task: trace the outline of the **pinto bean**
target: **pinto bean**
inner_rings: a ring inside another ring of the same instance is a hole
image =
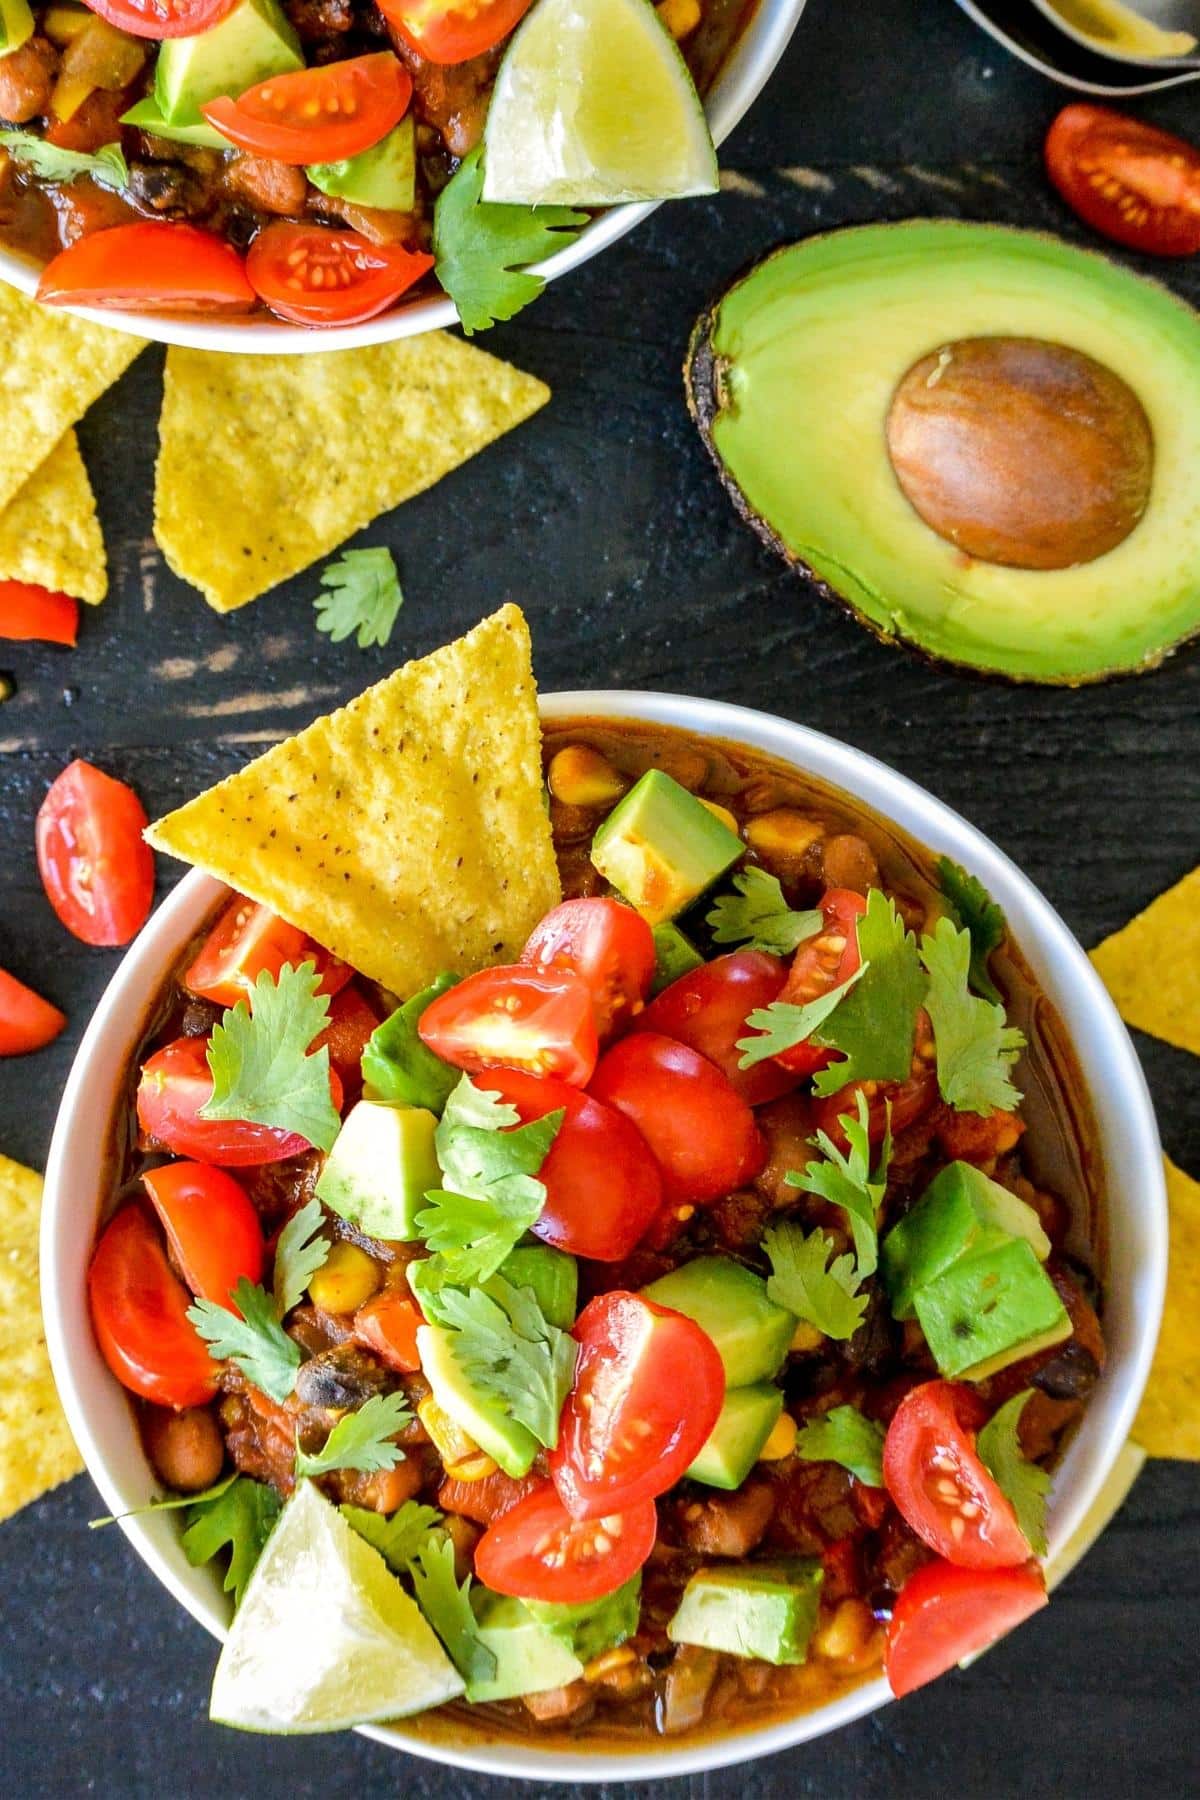
[[[187,1493],[199,1492],[213,1485],[220,1477],[225,1458],[224,1443],[214,1415],[208,1408],[191,1408],[178,1412],[155,1406],[147,1408],[143,1418],[143,1439],[149,1458],[164,1484],[176,1491]]]

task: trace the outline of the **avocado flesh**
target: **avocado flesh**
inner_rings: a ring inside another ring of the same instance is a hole
[[[370,1236],[385,1240],[408,1241],[419,1236],[416,1222],[427,1192],[440,1186],[441,1176],[435,1149],[436,1117],[425,1108],[387,1105],[363,1099],[350,1110],[316,1183],[316,1194],[328,1208]]]
[[[1026,1238],[1009,1238],[1004,1242],[963,1258],[916,1292],[913,1303],[917,1318],[940,1373],[950,1379],[983,1380],[1015,1362],[1024,1360],[1072,1336],[1071,1321],[1053,1284]]]
[[[690,1318],[710,1337],[721,1358],[728,1390],[772,1379],[785,1359],[795,1328],[794,1316],[768,1298],[764,1279],[726,1256],[707,1256],[691,1260],[641,1290],[650,1301]]]
[[[275,0],[242,0],[231,12],[207,30],[191,36],[165,39],[159,48],[155,71],[154,97],[159,112],[168,123],[188,125],[202,123],[201,106],[220,96],[238,97],[249,88],[273,76],[298,71],[304,67],[304,57],[297,34]]]
[[[519,1599],[485,1594],[478,1605],[478,1630],[480,1639],[496,1658],[496,1670],[490,1677],[467,1684],[466,1697],[473,1703],[493,1702],[568,1685],[583,1675],[583,1665],[570,1648],[540,1625]]]
[[[680,1605],[667,1627],[669,1639],[731,1654],[756,1658],[778,1666],[805,1662],[809,1640],[817,1620],[823,1576],[819,1558],[782,1558],[777,1564],[716,1567],[700,1570],[689,1580]]]
[[[691,1480],[726,1491],[733,1491],[740,1487],[757,1461],[783,1409],[783,1391],[772,1383],[763,1382],[728,1390],[714,1429],[686,1473]]]
[[[526,1427],[506,1414],[497,1401],[479,1391],[453,1353],[452,1340],[454,1334],[437,1325],[428,1324],[418,1327],[417,1342],[422,1371],[428,1381],[436,1404],[509,1475],[517,1479],[528,1473],[538,1453],[540,1445]]]
[[[687,370],[691,410],[740,509],[788,560],[810,571],[874,631],[937,658],[1016,679],[1075,684],[1152,666],[1200,628],[1200,506],[1192,496],[1200,441],[1200,320],[1174,295],[1103,258],[1038,234],[944,220],[849,229],[786,247],[761,262],[730,288],[696,327]],[[1026,337],[1067,344],[1114,371],[1140,399],[1154,432],[1154,466],[1149,501],[1141,520],[1120,545],[1088,564],[1061,570],[1030,570],[972,561],[923,522],[902,493],[889,461],[884,429],[895,388],[916,361],[946,342],[989,335]]]
[[[0,58],[20,49],[33,35],[35,22],[27,0],[0,0]]]
[[[915,1293],[964,1258],[1019,1237],[1029,1242],[1039,1262],[1045,1262],[1052,1248],[1035,1210],[973,1165],[957,1160],[940,1171],[918,1201],[884,1238],[880,1256],[881,1272],[895,1319],[913,1318]]]

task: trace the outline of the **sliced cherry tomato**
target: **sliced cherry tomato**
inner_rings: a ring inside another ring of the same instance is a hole
[[[397,1291],[386,1291],[359,1308],[354,1317],[354,1334],[358,1341],[374,1352],[386,1366],[398,1372],[416,1373],[421,1367],[416,1334],[422,1322],[421,1315],[413,1302]]]
[[[144,1174],[143,1179],[181,1273],[194,1294],[226,1307],[237,1282],[243,1277],[256,1284],[261,1278],[265,1257],[264,1239],[257,1213],[240,1184],[223,1170],[200,1163],[182,1161],[168,1164]]]
[[[507,37],[527,11],[533,0],[381,0],[380,11],[408,45],[427,61],[444,66],[477,58]]]
[[[412,96],[412,78],[392,51],[381,51],[267,78],[233,98],[224,95],[206,102],[200,109],[206,121],[243,151],[296,166],[348,159],[374,146],[402,120]]]
[[[256,298],[239,254],[227,241],[182,221],[144,220],[81,236],[44,266],[36,297],[45,304],[143,311],[198,312],[248,312]]]
[[[822,933],[800,945],[779,998],[783,1002],[800,1006],[808,1004],[845,982],[855,973],[861,964],[856,922],[866,913],[866,898],[851,889],[828,889],[819,903],[826,922]],[[799,1075],[810,1074],[829,1065],[837,1053],[804,1041],[779,1054],[776,1061]]]
[[[182,1036],[159,1050],[143,1065],[136,1101],[139,1124],[150,1138],[178,1156],[227,1167],[251,1167],[278,1161],[309,1151],[311,1145],[300,1135],[251,1122],[207,1120],[198,1115],[211,1096],[213,1083],[206,1056],[207,1039]],[[334,1105],[340,1109],[343,1091],[336,1073],[331,1068],[330,1081]]]
[[[67,1024],[66,1015],[16,978],[0,968],[0,1056],[24,1055],[42,1048],[56,1038]]]
[[[277,315],[310,326],[353,324],[369,319],[385,309],[434,266],[432,256],[396,245],[378,245],[352,230],[339,231],[279,221],[260,230],[248,251],[247,272],[256,293]]]
[[[617,1261],[630,1254],[661,1210],[664,1186],[656,1160],[635,1125],[620,1111],[560,1081],[500,1068],[480,1077],[478,1086],[498,1093],[518,1110],[523,1124],[561,1108],[566,1114],[538,1176],[546,1188],[546,1202],[532,1230],[540,1239],[574,1255],[601,1261]]]
[[[725,1378],[721,1358],[712,1340],[693,1320],[632,1293],[615,1290],[598,1296],[587,1305],[572,1330],[580,1350],[572,1389],[562,1415],[559,1442],[550,1457],[550,1471],[562,1502],[575,1518],[589,1518],[625,1510],[665,1492],[682,1478],[712,1432],[724,1402]]]
[[[128,944],[146,921],[153,901],[154,869],[152,852],[142,836],[149,820],[133,789],[82,760],[75,760],[56,778],[45,796],[37,816],[35,832],[38,867],[47,897],[62,924],[81,941],[97,947]]]
[[[596,1065],[598,1043],[590,990],[581,978],[563,969],[546,974],[520,965],[486,969],[470,976],[432,1001],[420,1018],[418,1029],[423,1043],[445,1062],[471,1073],[501,1067],[559,1079],[579,1088],[587,1084]]]
[[[493,1591],[521,1598],[576,1605],[601,1598],[624,1584],[645,1562],[653,1547],[658,1526],[654,1502],[645,1501],[625,1512],[580,1521],[567,1512],[552,1482],[545,1482],[491,1524],[475,1549],[475,1570],[480,1581]]]
[[[216,1368],[205,1345],[186,1316],[192,1297],[170,1267],[160,1234],[140,1207],[131,1204],[117,1213],[103,1233],[92,1256],[88,1277],[91,1316],[97,1341],[110,1370],[124,1386],[145,1399],[180,1409],[207,1403],[217,1391]]]
[[[751,1107],[778,1098],[796,1086],[799,1076],[774,1057],[744,1070],[739,1067],[741,1054],[736,1041],[754,1035],[745,1024],[748,1014],[779,999],[787,977],[784,963],[776,956],[750,949],[723,955],[685,975],[660,992],[637,1021],[637,1028],[656,1032],[686,1044],[715,1063]]]
[[[2,580],[0,584],[0,638],[17,641],[38,640],[73,647],[77,642],[79,605],[77,599],[35,584],[14,580]]]
[[[592,1095],[623,1112],[640,1131],[661,1167],[666,1205],[673,1209],[707,1203],[752,1180],[764,1166],[767,1150],[749,1107],[713,1063],[688,1046],[651,1032],[637,1032],[608,1050],[598,1065],[590,1089]]]
[[[973,1390],[961,1383],[930,1381],[913,1388],[902,1400],[888,1428],[883,1455],[884,1484],[907,1524],[935,1553],[960,1567],[981,1569],[1017,1566],[1033,1555],[1011,1505],[977,1454],[974,1431],[982,1421],[980,1403]]]
[[[1105,107],[1088,104],[1070,104],[1059,113],[1048,132],[1044,152],[1049,178],[1068,205],[1090,226],[1113,241],[1148,254],[1179,257],[1200,252],[1200,150],[1179,137]]]
[[[814,1128],[825,1132],[843,1153],[849,1146],[839,1119],[844,1116],[857,1119],[859,1092],[866,1097],[868,1104],[868,1137],[872,1145],[881,1144],[889,1124],[894,1137],[929,1111],[938,1097],[936,1070],[931,1060],[927,1059],[919,1043],[914,1053],[912,1073],[903,1083],[867,1081],[849,1083],[831,1095],[814,1099]]]
[[[361,1061],[367,1042],[380,1023],[379,1018],[356,987],[350,987],[336,994],[331,1002],[328,1026],[314,1041],[312,1048],[314,1053],[323,1047],[329,1047],[331,1065],[340,1078],[345,1099],[353,1101],[360,1097],[363,1084]]]
[[[522,952],[521,961],[544,971],[564,969],[581,976],[592,994],[598,1034],[602,1039],[641,1011],[653,980],[656,958],[653,934],[645,920],[630,907],[604,896],[568,900],[551,910],[536,927]]]
[[[265,970],[276,980],[283,965],[313,961],[321,975],[318,992],[331,996],[337,994],[352,979],[353,970],[345,963],[312,943],[306,934],[261,905],[239,895],[227,905],[182,979],[189,991],[226,1008],[250,999],[257,977]]]
[[[89,9],[114,27],[133,36],[158,40],[199,35],[217,24],[232,11],[238,0],[84,0]]]
[[[986,1570],[965,1569],[935,1559],[911,1574],[897,1600],[887,1632],[885,1671],[894,1694],[899,1698],[937,1678],[967,1658],[985,1649],[1048,1603],[1044,1577],[1038,1565]]]

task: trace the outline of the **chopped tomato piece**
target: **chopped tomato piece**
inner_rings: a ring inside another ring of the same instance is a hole
[[[296,166],[348,159],[374,146],[402,120],[412,95],[412,79],[393,52],[381,51],[267,78],[233,98],[222,96],[206,102],[200,109],[206,121],[239,148],[256,155]]]
[[[84,0],[89,9],[118,29],[134,36],[156,40],[199,35],[217,24],[232,11],[238,0]]]
[[[571,899],[552,909],[535,928],[522,952],[521,961],[543,971],[564,969],[581,977],[591,991],[598,1034],[602,1039],[641,1011],[653,980],[656,957],[653,933],[644,919],[631,908],[605,896]]]
[[[212,1095],[213,1081],[207,1062],[207,1039],[183,1036],[165,1045],[143,1065],[136,1100],[139,1123],[150,1139],[179,1156],[226,1167],[255,1167],[305,1153],[312,1146],[300,1135],[252,1122],[204,1119],[199,1112]],[[330,1085],[335,1107],[342,1107],[342,1087],[335,1071],[330,1070]]]
[[[94,1252],[88,1274],[89,1302],[97,1342],[111,1371],[124,1386],[141,1397],[169,1407],[180,1408],[206,1404],[217,1390],[216,1369],[205,1345],[186,1316],[192,1297],[170,1268],[161,1238],[146,1214],[134,1204],[120,1210],[103,1232]]]
[[[73,647],[77,642],[79,605],[77,600],[61,592],[55,592],[38,585],[15,580],[2,580],[0,584],[0,638],[19,641],[38,640]]]
[[[314,326],[360,323],[382,312],[433,267],[434,257],[396,245],[376,244],[352,230],[339,231],[279,221],[260,230],[250,248],[246,271],[257,295],[283,319]]]
[[[564,969],[543,973],[520,965],[486,969],[467,978],[433,1000],[419,1019],[419,1035],[428,1048],[450,1065],[473,1073],[501,1067],[554,1078],[582,1088],[591,1077],[599,1050],[590,990],[580,977]]]
[[[416,1333],[422,1322],[421,1316],[413,1302],[397,1292],[386,1291],[360,1307],[354,1315],[354,1334],[359,1341],[372,1351],[390,1368],[398,1372],[415,1373],[421,1368]]]
[[[94,946],[123,946],[136,935],[149,915],[154,893],[154,856],[142,837],[149,820],[133,789],[82,760],[75,760],[54,780],[43,801],[36,819],[36,848],[39,871],[49,902],[63,925],[80,940]]]
[[[147,1172],[142,1179],[165,1231],[177,1265],[193,1294],[227,1306],[234,1288],[243,1277],[256,1284],[261,1278],[265,1256],[263,1233],[255,1209],[237,1181],[221,1169],[194,1162],[180,1161]]]
[[[66,1015],[16,978],[0,968],[0,1056],[14,1056],[26,1054],[42,1048],[58,1036],[66,1025]]]
[[[535,1475],[514,1479],[499,1469],[479,1480],[469,1482],[449,1477],[441,1483],[436,1496],[437,1504],[443,1511],[457,1513],[485,1526],[490,1524],[543,1484],[541,1478]]]
[[[406,43],[428,62],[451,66],[482,55],[510,34],[531,5],[532,0],[381,0],[380,10]]]
[[[1013,1508],[977,1454],[974,1434],[982,1420],[982,1405],[972,1389],[961,1383],[931,1380],[911,1390],[901,1402],[889,1426],[884,1446],[883,1467],[886,1489],[909,1527],[938,1555],[965,1568],[1013,1567],[1028,1561],[1033,1551],[1020,1528]]]
[[[935,1137],[947,1158],[987,1164],[1015,1147],[1025,1129],[1025,1122],[1015,1114],[997,1109],[986,1115],[960,1112],[948,1106],[941,1106],[934,1124]]]
[[[796,1086],[799,1076],[774,1057],[742,1070],[737,1040],[755,1035],[746,1024],[748,1014],[781,998],[787,976],[782,959],[762,951],[744,950],[724,955],[689,972],[662,991],[639,1018],[636,1028],[657,1032],[686,1044],[715,1063],[750,1106],[760,1105],[782,1096]]]
[[[849,980],[862,963],[857,934],[857,921],[865,914],[867,902],[863,895],[849,889],[830,888],[819,903],[826,922],[822,932],[798,946],[786,982],[778,998],[785,1003],[800,1006],[808,1004]],[[811,1074],[833,1062],[836,1052],[805,1041],[780,1052],[776,1060],[784,1067],[800,1075]]]
[[[363,1083],[361,1060],[367,1043],[381,1021],[356,987],[349,987],[335,995],[330,1005],[329,1022],[324,1031],[314,1040],[313,1053],[324,1047],[329,1047],[331,1065],[340,1078],[346,1099],[355,1100],[361,1095]]]
[[[937,1678],[967,1658],[985,1649],[1048,1603],[1043,1573],[1034,1563],[1012,1568],[981,1570],[960,1568],[943,1561],[931,1561],[909,1576],[896,1602],[886,1639],[885,1671],[894,1694],[899,1698]]]
[[[255,296],[239,254],[227,241],[182,221],[145,220],[82,236],[44,266],[36,297],[45,304],[143,311],[201,312],[245,312],[253,307]]]
[[[620,1587],[644,1564],[654,1546],[658,1516],[653,1501],[644,1501],[627,1511],[584,1520],[573,1518],[566,1510],[552,1483],[544,1482],[490,1525],[475,1549],[476,1575],[492,1591],[521,1598],[575,1604],[599,1599]]]
[[[1054,120],[1045,142],[1045,161],[1050,180],[1077,215],[1101,234],[1122,245],[1156,256],[1188,256],[1200,251],[1200,150],[1177,136],[1106,107],[1077,102],[1064,108]]]

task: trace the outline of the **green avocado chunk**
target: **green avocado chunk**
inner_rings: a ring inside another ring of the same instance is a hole
[[[371,1035],[360,1059],[367,1098],[426,1107],[440,1115],[462,1072],[446,1064],[427,1047],[419,1036],[419,1021],[431,1002],[457,984],[461,977],[444,971],[427,987],[403,1003]]]
[[[658,769],[648,770],[612,811],[594,835],[591,856],[595,868],[653,925],[675,918],[744,854],[745,844],[683,786]]]
[[[155,73],[154,96],[162,118],[172,124],[197,124],[201,122],[200,107],[219,96],[238,97],[251,87],[271,77],[304,68],[304,57],[297,34],[275,0],[240,0],[233,10],[215,25],[197,35],[165,39],[159,49]]]
[[[441,1178],[435,1150],[436,1117],[426,1108],[388,1105],[361,1099],[349,1112],[317,1181],[315,1191],[326,1206],[373,1238],[406,1241],[419,1236],[415,1218],[422,1209],[426,1192],[439,1186]]]
[[[518,1478],[528,1473],[539,1450],[538,1442],[524,1425],[506,1415],[496,1401],[478,1391],[453,1354],[451,1344],[452,1333],[438,1325],[428,1324],[418,1327],[417,1342],[422,1371],[440,1408],[509,1475]]]
[[[539,1624],[566,1645],[584,1663],[623,1643],[638,1630],[640,1614],[641,1576],[640,1571],[617,1590],[598,1601],[574,1604],[525,1601],[526,1609]]]
[[[501,1265],[497,1273],[515,1287],[528,1287],[532,1290],[543,1315],[549,1324],[568,1331],[574,1325],[577,1313],[578,1271],[575,1258],[565,1252],[543,1245],[523,1245],[513,1250]]]
[[[731,1491],[739,1487],[755,1464],[783,1410],[783,1393],[774,1383],[762,1382],[728,1390],[720,1414],[711,1434],[687,1472],[688,1478],[715,1488]]]
[[[1023,1238],[1031,1245],[1039,1261],[1046,1261],[1051,1247],[1035,1209],[968,1162],[956,1161],[940,1171],[917,1203],[885,1237],[881,1250],[881,1272],[896,1320],[913,1318],[915,1291],[941,1275],[962,1258],[996,1247],[1012,1238]]]
[[[34,31],[34,18],[27,0],[0,0],[0,58],[20,48],[30,39]]]
[[[171,142],[180,142],[191,146],[227,151],[232,148],[231,142],[214,128],[203,121],[188,124],[172,123],[164,118],[152,91],[121,117],[121,123]]]
[[[915,1313],[940,1372],[947,1377],[981,1381],[1009,1365],[1065,1340],[1072,1334],[1071,1321],[1054,1286],[1026,1238],[1010,1238],[999,1245],[955,1262],[945,1273],[918,1289],[914,1297]]]
[[[689,1580],[679,1607],[667,1628],[669,1639],[735,1655],[756,1658],[778,1666],[804,1663],[818,1613],[823,1576],[822,1564],[818,1558],[785,1558],[774,1564],[703,1568]]]
[[[343,198],[358,205],[410,213],[415,203],[415,146],[413,117],[411,112],[379,142],[355,156],[335,162],[309,165],[305,172],[312,184],[327,195]]]
[[[761,1277],[725,1256],[698,1257],[648,1285],[643,1291],[647,1298],[693,1319],[714,1342],[723,1362],[728,1390],[773,1378],[786,1356],[796,1325],[793,1315],[767,1298],[766,1283]]]
[[[653,928],[656,961],[651,990],[652,997],[702,964],[704,959],[683,931],[673,921],[663,921]]]
[[[492,1677],[466,1685],[466,1699],[476,1703],[504,1700],[564,1686],[582,1677],[583,1665],[567,1644],[536,1621],[528,1607],[516,1598],[494,1595],[484,1591],[477,1607],[479,1637],[496,1658],[496,1669]]]

